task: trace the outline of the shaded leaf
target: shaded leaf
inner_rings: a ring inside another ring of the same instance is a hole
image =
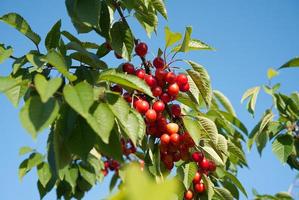
[[[272,145],[272,150],[279,160],[283,163],[285,163],[292,152],[293,146],[294,141],[292,136],[290,135],[284,134],[286,135],[281,135],[277,137],[274,141]]]

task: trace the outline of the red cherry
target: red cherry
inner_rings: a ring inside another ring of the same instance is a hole
[[[177,83],[172,83],[174,84],[170,84],[168,87],[167,93],[171,96],[177,96],[179,92],[179,87]]]
[[[185,199],[188,200],[192,200],[193,196],[193,192],[191,190],[187,190],[184,196]]]
[[[168,72],[165,76],[166,83],[167,81],[170,85],[171,84],[176,82],[176,76],[174,72]]]
[[[146,43],[140,42],[140,43],[136,45],[135,50],[136,54],[141,57],[143,57],[147,54],[148,48]]]
[[[155,73],[156,78],[159,80],[164,80],[165,77],[167,73],[166,71],[161,69],[157,69]]]
[[[165,63],[164,64],[164,60],[160,57],[156,57],[153,61],[153,64],[157,69],[162,68],[163,68]]]
[[[180,142],[180,135],[176,133],[172,134],[171,133],[170,140],[173,145],[178,145]]]
[[[162,88],[158,86],[154,87],[152,90],[153,96],[157,97],[161,95],[162,93]]]
[[[176,104],[173,104],[171,107],[171,112],[174,117],[179,117],[181,114],[181,109],[180,105]]]
[[[165,103],[167,103],[171,101],[171,97],[166,93],[163,93],[160,97],[161,100]]]
[[[141,69],[137,69],[135,73],[138,78],[143,79],[144,79],[146,72],[145,74],[145,70]]]
[[[115,85],[111,87],[111,90],[118,93],[122,94],[123,90],[121,86],[117,85]]]
[[[153,105],[153,109],[157,112],[163,112],[165,108],[165,104],[161,101],[156,101]]]
[[[146,120],[150,122],[152,122],[156,121],[157,117],[157,114],[155,110],[151,109],[149,109],[145,114]]]
[[[173,161],[176,162],[180,160],[181,158],[180,152],[177,151],[173,153]]]
[[[160,147],[160,152],[165,155],[167,154],[168,148],[167,144],[162,143],[162,139],[161,138],[161,143],[159,147]]]
[[[106,169],[102,169],[101,171],[104,176],[107,176],[108,174],[108,170]]]
[[[201,179],[201,174],[198,172],[197,171],[193,179],[193,184],[195,184],[200,183]]]
[[[208,170],[212,172],[214,172],[216,169],[216,165],[214,161],[209,161],[209,169]]]
[[[201,163],[203,161],[204,157],[203,153],[201,152],[194,152],[192,155],[192,159],[196,162]]]
[[[209,160],[205,159],[207,158],[202,158],[204,159],[200,162],[199,163],[200,168],[205,171],[209,170]]]
[[[170,136],[168,134],[164,134],[160,137],[161,143],[162,145],[166,145],[169,144],[170,140]]]
[[[174,163],[172,162],[168,162],[170,163],[164,163],[166,168],[170,171],[173,169],[174,165]]]
[[[133,102],[132,101],[132,96],[127,92],[123,94],[124,99],[129,103]]]
[[[156,126],[148,126],[147,129],[147,133],[154,136],[155,135],[157,134],[158,130]]]
[[[137,100],[136,103],[136,109],[139,113],[143,113],[142,114],[147,112],[149,108],[149,103],[147,101],[141,100]]]
[[[151,75],[146,74],[144,78],[145,82],[149,85],[147,86],[154,87],[157,85],[157,80]]]
[[[168,154],[166,155],[162,158],[165,164],[166,163],[172,163],[173,162],[173,158],[171,154]]]
[[[135,74],[135,70],[134,66],[130,63],[124,63],[122,67],[123,67],[123,71],[128,73],[129,74]]]
[[[178,133],[179,128],[178,124],[174,123],[168,123],[167,126],[167,131],[169,135],[175,134]]]
[[[188,79],[186,75],[184,74],[179,74],[177,77],[176,81],[178,85],[184,85],[188,83]]]
[[[118,59],[122,59],[123,58],[122,55],[120,55],[115,52],[114,53],[115,57]]]
[[[109,162],[107,161],[105,161],[104,164],[105,169],[109,168]]]
[[[185,92],[189,91],[190,87],[189,83],[187,83],[183,85],[179,85],[179,87],[180,91]]]
[[[203,193],[205,191],[205,187],[203,183],[198,183],[194,185],[194,190],[199,193]]]

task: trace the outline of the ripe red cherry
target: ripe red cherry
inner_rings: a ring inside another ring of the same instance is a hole
[[[195,184],[200,183],[201,179],[201,174],[198,172],[197,171],[193,179],[193,184]]]
[[[170,143],[170,136],[168,134],[164,134],[160,137],[161,143],[162,145],[166,145]]]
[[[203,183],[198,183],[194,185],[194,190],[199,193],[203,193],[205,191],[205,187]]]
[[[141,57],[143,57],[147,54],[148,48],[146,43],[140,42],[140,43],[136,45],[135,50],[136,54]]]
[[[192,159],[196,162],[201,163],[203,161],[204,157],[203,153],[201,152],[194,152],[192,155]]]
[[[179,87],[177,83],[172,83],[174,84],[170,84],[168,87],[168,90],[167,91],[170,96],[177,96],[179,92]]]
[[[188,200],[192,200],[193,196],[193,192],[191,190],[187,190],[184,196],[185,199]]]
[[[102,169],[101,172],[104,176],[107,176],[108,174],[108,170],[106,169]]]
[[[148,75],[146,74],[144,78],[145,82],[149,85],[147,86],[154,87],[157,85],[157,81],[152,75]]]
[[[124,63],[122,67],[123,67],[123,71],[128,73],[129,74],[135,74],[135,70],[134,66],[130,63]]]
[[[171,107],[171,112],[174,117],[179,117],[181,114],[181,109],[180,105],[176,104],[173,104]]]
[[[117,85],[115,85],[111,87],[111,89],[112,91],[117,92],[121,94],[122,94],[123,90],[121,86]]]
[[[155,110],[151,109],[149,109],[145,114],[146,120],[150,122],[152,122],[156,121],[157,117],[157,114]]]
[[[185,92],[189,91],[190,87],[189,83],[187,83],[183,85],[179,85],[179,87],[180,91]]]
[[[132,96],[127,92],[123,94],[124,99],[129,103],[133,102],[132,101]]]
[[[141,69],[138,69],[138,71],[137,69],[135,73],[138,78],[143,79],[144,79],[146,72],[145,74],[145,70]]]
[[[171,84],[176,82],[176,76],[174,72],[168,72],[165,76],[166,83],[167,81],[170,85]]]
[[[141,100],[137,100],[135,104],[136,105],[136,109],[139,113],[143,113],[142,114],[147,112],[149,108],[149,103],[147,101]]]
[[[209,171],[213,172],[214,171],[216,170],[216,165],[214,161],[209,161]]]
[[[164,80],[165,77],[167,73],[166,71],[161,69],[157,69],[155,73],[156,78],[159,80]]]
[[[153,105],[153,109],[157,112],[163,112],[165,108],[165,104],[161,101],[156,101]]]
[[[161,95],[162,93],[163,92],[161,87],[157,86],[152,89],[153,96],[157,97]]]
[[[178,133],[179,128],[178,124],[174,123],[168,123],[166,127],[167,127],[167,131],[169,135],[175,134]]]
[[[161,100],[165,103],[167,103],[171,101],[171,97],[167,94],[169,93],[163,93],[160,97]]]
[[[160,69],[164,67],[164,60],[160,57],[156,57],[153,61],[153,65],[158,69]]]
[[[180,160],[181,158],[180,152],[178,151],[177,151],[173,153],[173,161],[176,162]]]
[[[199,161],[199,165],[201,169],[205,171],[209,170],[209,161],[205,158],[204,157],[200,163]]]
[[[176,81],[178,85],[184,85],[188,83],[188,79],[186,75],[184,74],[179,74],[176,79]]]
[[[170,140],[173,145],[178,145],[180,142],[180,135],[176,133],[172,134],[171,133]]]
[[[115,52],[114,53],[115,57],[118,59],[122,59],[122,56],[118,54]]]

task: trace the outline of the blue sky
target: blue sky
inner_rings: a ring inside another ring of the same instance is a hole
[[[149,43],[150,51],[154,54],[163,42],[164,38],[163,26],[168,25],[174,31],[184,31],[185,26],[193,25],[193,37],[200,39],[215,47],[218,51],[208,52],[193,52],[187,55],[179,55],[183,58],[191,59],[204,65],[210,73],[213,88],[220,90],[226,94],[232,102],[240,119],[251,129],[257,120],[250,117],[244,106],[239,103],[243,93],[247,88],[266,83],[266,72],[269,67],[275,67],[279,66],[292,57],[299,56],[299,14],[298,10],[299,0],[280,0],[262,1],[258,0],[244,1],[237,0],[221,1],[187,0],[183,1],[166,1],[169,15],[169,22],[161,19],[157,37],[153,36],[150,41],[135,21],[130,20],[136,36]],[[26,145],[42,150],[45,148],[46,133],[41,134],[34,142],[21,126],[18,116],[18,109],[14,108],[4,96],[0,94],[0,123],[1,137],[0,154],[2,158],[0,169],[1,180],[1,199],[37,199],[38,193],[36,186],[36,171],[31,172],[24,179],[22,183],[18,181],[17,172],[19,163],[25,158],[18,156],[18,150],[21,146]],[[291,171],[287,165],[281,165],[271,152],[271,146],[269,143],[261,158],[255,150],[246,152],[250,169],[240,169],[239,177],[247,189],[250,197],[252,197],[251,189],[255,188],[262,193],[274,193],[280,191],[286,191],[296,175],[296,171]],[[0,0],[0,15],[10,12],[16,12],[22,15],[30,24],[33,30],[41,35],[45,35],[57,20],[62,19],[62,29],[76,33],[65,10],[64,1],[54,0],[48,1],[32,0],[28,1],[6,0]],[[14,56],[21,56],[34,47],[31,42],[16,31],[6,25],[0,23],[0,43],[13,46],[15,51]],[[297,89],[299,72],[297,68],[280,72],[280,76],[273,81],[282,82],[282,91],[288,93]],[[108,189],[108,182],[107,180],[87,194],[85,199],[100,199],[106,196]],[[257,116],[261,116],[263,110],[271,105],[270,98],[262,94],[258,97],[257,110]],[[102,39],[95,34],[81,35],[82,39],[101,43]],[[8,74],[12,63],[8,61],[0,66],[0,75]],[[112,67],[121,64],[110,56],[106,60]],[[55,195],[53,191],[44,199],[54,199]]]

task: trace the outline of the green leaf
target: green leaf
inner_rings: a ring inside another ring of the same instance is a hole
[[[220,112],[224,117],[227,120],[236,127],[240,129],[241,131],[247,135],[248,135],[248,131],[245,125],[236,117],[231,114],[226,112],[220,111]]]
[[[48,164],[49,163],[44,162],[42,163],[37,166],[37,170],[38,178],[40,182],[43,186],[44,187],[46,187],[51,178],[52,175],[51,174],[50,168]]]
[[[79,176],[79,171],[77,167],[73,167],[69,168],[66,172],[65,176],[65,180],[71,185],[73,191],[75,191],[76,185],[77,185],[76,182]]]
[[[218,131],[216,126],[214,122],[208,118],[202,116],[198,116],[197,119],[199,123],[201,126],[201,128],[196,131],[198,131],[202,132],[204,137],[209,138],[213,145],[214,144],[216,146],[218,142]]]
[[[291,155],[293,147],[294,141],[292,136],[287,134],[283,135],[279,135],[274,141],[272,145],[272,150],[279,160],[283,163],[285,163],[290,155]]]
[[[126,74],[117,72],[116,70],[112,69],[108,70],[107,70],[101,73],[98,80],[101,81],[107,81],[115,83],[123,86],[128,87],[132,89],[135,89],[150,96],[152,96],[152,94],[151,90],[147,84],[144,81],[133,75]]]
[[[45,157],[41,154],[39,153],[35,153],[35,152],[33,153],[29,156],[27,166],[27,170],[29,170],[43,162],[44,158]]]
[[[77,78],[76,76],[72,74],[68,71],[69,67],[68,63],[67,62],[63,56],[58,52],[52,49],[48,53],[42,60],[46,62],[47,62],[53,66],[63,75],[71,82],[76,80]]]
[[[299,57],[296,57],[290,60],[286,63],[282,65],[279,69],[288,68],[295,67],[299,67]]]
[[[212,98],[213,95],[211,86],[210,79],[209,75],[204,67],[192,61],[187,61],[187,62],[193,69],[194,70],[188,69],[187,72],[190,76],[196,85],[201,95],[207,106],[208,107],[210,106]]]
[[[109,109],[109,105],[105,103],[100,103],[95,110],[93,114],[93,115],[95,119],[98,124],[99,129],[94,131],[96,131],[96,132],[106,144],[107,142],[108,144],[109,140],[110,134],[114,126],[114,115],[110,108]]]
[[[224,164],[222,160],[219,155],[218,155],[214,149],[208,146],[206,146],[202,147],[202,148],[206,154],[207,154],[209,158],[213,160],[218,165],[224,166]]]
[[[68,13],[72,20],[73,24],[78,32],[79,33],[85,33],[89,32],[94,28],[99,28],[100,15],[101,9],[101,1],[93,0],[67,0],[65,1]]]
[[[233,141],[228,140],[228,150],[229,154],[234,156],[244,164],[246,164],[247,163],[245,155],[241,147],[239,147],[232,142]]]
[[[89,114],[89,109],[93,103],[94,102],[93,91],[92,86],[89,84],[85,82],[80,82],[80,83],[74,86],[68,85],[65,86],[63,92],[66,102],[76,111],[82,116],[85,118],[87,118]]]
[[[19,85],[22,81],[21,79],[16,79],[9,76],[7,77],[1,77],[0,75],[0,92],[3,92],[4,93],[13,88]]]
[[[94,185],[96,181],[95,173],[94,172],[90,167],[82,165],[81,163],[79,166],[79,170],[80,174],[90,185]]]
[[[57,116],[59,111],[59,106],[58,102],[54,99],[52,98],[47,101],[44,104],[38,96],[31,96],[25,103],[24,107],[21,109],[20,114],[20,119],[23,126],[32,136],[34,138],[36,138],[38,132],[40,132],[51,125],[53,123]]]
[[[35,78],[34,76],[34,81],[37,92],[38,92],[43,103],[47,102],[54,94],[59,88],[60,87],[62,83],[62,79],[60,78],[56,78],[50,79],[48,82],[46,79],[43,75],[39,74],[36,74]]]
[[[151,4],[152,3],[154,8],[166,19],[167,19],[167,11],[165,7],[164,1],[162,0],[151,0]]]
[[[2,44],[0,44],[0,64],[4,62],[4,60],[5,60],[10,57],[13,53],[13,48],[9,46],[10,47],[4,48],[6,47]]]
[[[242,193],[247,197],[248,197],[248,196],[245,189],[242,184],[237,178],[238,177],[236,177],[231,173],[227,171],[225,171],[225,176],[231,180],[235,186],[237,186]]]
[[[34,67],[38,69],[42,67],[45,64],[42,59],[42,55],[36,51],[30,51],[30,53],[26,54],[26,58]]]
[[[164,30],[165,32],[165,44],[166,42],[165,46],[167,47],[171,46],[177,42],[181,40],[182,36],[179,32],[172,32],[168,26],[166,26]]]
[[[279,74],[279,72],[272,68],[269,68],[267,72],[267,76],[270,81],[271,79]]]
[[[232,195],[227,189],[218,187],[215,187],[215,193],[216,193],[224,200],[232,200],[234,199]]]
[[[25,65],[28,61],[26,57],[27,56],[23,56],[21,57],[16,59],[13,63],[13,72],[11,73],[16,74],[18,72],[21,67]]]
[[[196,50],[214,50],[214,48],[203,42],[197,39],[190,39],[188,46],[189,51]]]
[[[145,123],[144,125],[144,120],[140,114],[141,113],[136,112],[135,110],[131,109],[129,114],[128,116],[128,120],[125,122],[120,122],[122,123],[122,127],[125,129],[126,133],[132,141],[134,145],[135,145],[142,140],[145,134],[146,130]]]
[[[101,35],[107,39],[108,40],[110,40],[110,32],[111,24],[113,20],[113,16],[114,12],[109,12],[111,11],[106,2],[107,1],[102,1],[101,3],[101,7],[100,24],[100,31]]]
[[[189,43],[191,38],[192,28],[193,27],[186,27],[185,35],[182,43],[180,46],[179,50],[177,51],[182,52],[188,52],[189,50]]]
[[[247,110],[253,115],[254,115],[255,106],[258,94],[260,90],[260,87],[255,87],[248,89],[243,95],[241,101],[242,104],[244,100],[249,99],[248,102],[247,106]]]
[[[123,21],[114,23],[111,29],[111,36],[112,40],[111,44],[112,48],[116,53],[120,55],[124,58],[128,60],[131,60],[131,55],[133,50],[134,44],[134,38],[132,33],[130,29]]]
[[[69,41],[78,43],[78,44],[82,45],[81,41],[69,32],[67,31],[62,31],[61,34],[66,37]]]
[[[157,184],[154,180],[145,173],[143,173],[138,165],[129,165],[126,169],[123,182],[124,182],[124,187],[115,194],[107,199],[112,200],[123,200],[127,199],[134,200],[140,200],[140,197],[142,197],[142,200],[169,200],[175,198],[177,192],[179,188],[178,182],[173,179],[168,179],[162,182]],[[144,188],[148,188],[145,191]]]
[[[5,15],[4,14],[1,18],[0,16],[0,21],[1,21],[13,27],[23,34],[31,40],[37,45],[39,44],[40,40],[41,40],[39,35],[38,35],[34,32],[32,30],[28,23],[25,20],[25,19],[18,14],[16,13],[9,13]]]
[[[236,116],[235,110],[234,109],[230,101],[229,100],[224,94],[217,90],[213,90],[213,94],[216,99],[218,100],[228,113],[229,113],[234,116]]]
[[[202,179],[204,183],[206,189],[207,197],[208,195],[208,200],[211,200],[214,194],[214,185],[212,181],[204,174],[203,173]]]
[[[19,165],[18,176],[20,181],[22,181],[23,177],[27,174],[29,170],[27,170],[28,163],[28,159],[24,159],[26,160],[23,160],[21,164]]]
[[[24,146],[20,148],[19,151],[19,155],[23,155],[33,151],[33,149],[27,146]]]
[[[227,153],[228,147],[227,140],[223,135],[219,134],[218,133],[217,148],[217,149],[221,151],[221,154],[222,152],[225,156],[228,152]]]
[[[25,94],[27,92],[29,81],[28,79],[23,79],[23,81],[8,90],[5,91],[5,94],[10,101],[13,105],[14,107],[18,107],[19,103],[21,99]],[[22,79],[22,77],[18,77],[16,81],[17,82]],[[0,81],[1,83],[1,79]]]
[[[191,163],[185,164],[183,167],[184,178],[183,179],[183,183],[187,191],[189,189],[196,173],[198,169],[197,165],[195,164],[197,163],[192,162]]]
[[[196,145],[197,144],[198,145],[200,141],[201,140],[203,135],[201,131],[198,130],[202,130],[202,128],[198,121],[192,118],[187,116],[183,116],[182,118],[184,123],[184,125],[187,130],[194,141]]]
[[[51,29],[47,35],[45,41],[45,45],[48,51],[49,49],[50,51],[50,49],[58,47],[60,38],[61,38],[60,36],[61,20],[58,20]]]

